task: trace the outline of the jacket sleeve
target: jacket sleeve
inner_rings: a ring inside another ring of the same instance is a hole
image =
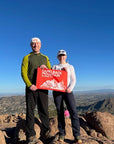
[[[72,91],[76,83],[76,77],[74,68],[71,64],[70,68],[71,76],[70,74],[71,79],[71,83],[69,87],[71,90]]]
[[[28,76],[28,55],[24,57],[22,62],[21,69],[21,75],[27,87],[30,87],[32,84],[29,79]]]
[[[51,65],[48,57],[46,57],[47,59],[47,66],[50,70],[51,69]]]

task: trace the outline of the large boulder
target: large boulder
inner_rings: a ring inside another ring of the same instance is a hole
[[[102,133],[103,136],[105,136],[111,140],[114,140],[114,116],[109,113],[105,112],[101,113],[103,112],[89,112],[91,113],[86,113],[85,118],[89,125],[98,132]]]

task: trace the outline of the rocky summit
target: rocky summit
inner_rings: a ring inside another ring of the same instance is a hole
[[[114,144],[114,116],[109,113],[105,112],[89,112],[79,116],[80,124],[80,130],[83,143],[84,144]],[[19,114],[11,115],[4,114],[6,115],[0,115],[0,144],[26,144],[26,134],[25,136],[26,131],[26,127],[25,123],[26,119],[26,115],[22,113]],[[42,128],[40,119],[35,117],[35,123],[34,125],[36,133],[36,138],[37,136],[38,140],[37,144],[57,144],[61,143],[57,141],[55,142],[51,142],[58,131],[57,124],[57,117],[50,118],[50,134],[48,135],[52,136],[47,141],[39,139],[40,137],[40,132]],[[65,118],[66,124],[66,131],[65,142],[64,140],[63,144],[73,144],[74,142],[74,138],[72,132],[71,123],[71,119],[69,118]]]

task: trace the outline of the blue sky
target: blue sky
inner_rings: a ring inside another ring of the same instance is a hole
[[[105,89],[109,88],[114,89],[114,24],[114,1],[112,0],[107,1],[107,0],[50,0],[22,0],[1,0],[0,3],[0,61],[0,93],[24,93],[25,85],[21,77],[21,65],[23,57],[31,51],[30,43],[30,39],[35,36],[40,38],[42,42],[41,52],[49,57],[52,66],[58,63],[56,56],[57,51],[61,49],[65,49],[67,51],[69,63],[74,66],[77,78],[77,83],[74,90],[82,90]]]

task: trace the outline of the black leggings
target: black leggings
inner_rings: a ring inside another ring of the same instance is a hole
[[[58,117],[58,127],[60,135],[65,135],[65,124],[64,111],[63,100],[64,100],[69,111],[71,119],[73,134],[74,137],[80,136],[80,126],[78,117],[76,107],[76,105],[73,93],[71,92],[72,93],[68,93],[58,92],[54,91],[53,93],[54,101],[57,111]]]
[[[48,91],[46,90],[40,90],[32,91],[28,88],[26,88],[26,127],[27,127],[26,131],[26,135],[27,137],[34,136],[36,134],[34,128],[34,110],[37,104],[38,112],[39,116],[45,131],[49,130],[49,121],[48,106]]]

